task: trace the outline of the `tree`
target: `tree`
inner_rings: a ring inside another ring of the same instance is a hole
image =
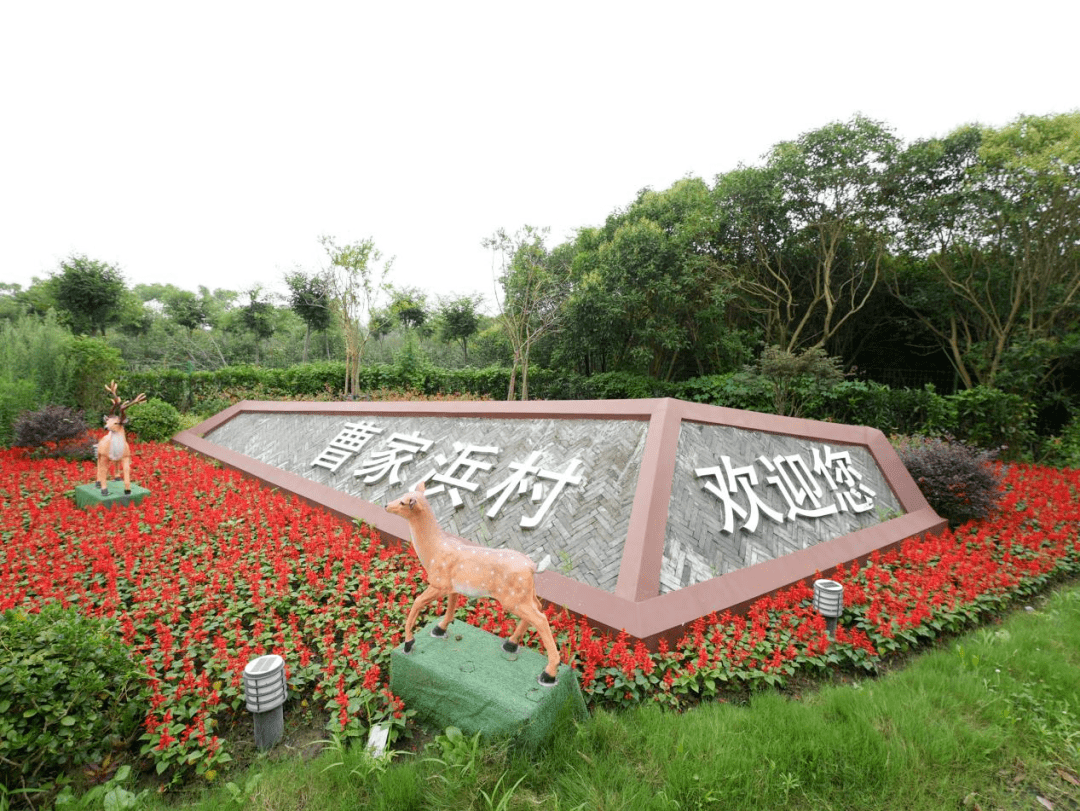
[[[127,289],[121,272],[113,266],[81,255],[72,255],[61,263],[60,270],[50,278],[57,306],[64,315],[74,332],[87,334],[96,333],[104,337],[108,326],[120,321],[124,299],[124,295]]]
[[[496,287],[496,299],[500,312],[500,321],[513,349],[513,358],[507,400],[515,399],[517,375],[521,371],[521,400],[528,400],[528,374],[532,349],[540,338],[558,328],[561,306],[569,291],[568,267],[554,266],[544,243],[549,229],[538,229],[527,225],[510,236],[502,228],[481,242],[483,246],[490,249],[498,259],[500,268]],[[500,298],[498,290],[501,285],[503,293]]]
[[[209,323],[209,315],[206,301],[189,290],[174,289],[163,292],[162,299],[164,312],[173,322],[187,330],[190,337],[194,330],[200,329]]]
[[[276,328],[274,319],[275,307],[264,293],[262,286],[257,284],[245,292],[248,297],[248,302],[239,310],[239,321],[247,331],[251,333],[255,341],[255,365],[260,363],[260,345],[272,336]]]
[[[479,330],[480,317],[476,311],[482,301],[481,295],[466,296],[462,295],[443,299],[440,303],[438,311],[439,336],[445,343],[458,342],[461,346],[465,360],[468,361],[468,342]]]
[[[721,238],[732,246],[737,261],[732,264],[733,282],[749,297],[747,307],[764,319],[766,341],[788,351],[825,346],[855,313],[867,304],[881,278],[889,240],[888,211],[881,193],[882,182],[899,148],[897,138],[882,124],[858,115],[849,122],[836,122],[774,146],[762,167],[742,167],[717,179],[715,193]]]
[[[285,275],[285,282],[289,289],[289,304],[292,309],[304,322],[306,327],[303,351],[303,363],[308,361],[311,331],[326,332],[334,318],[330,300],[327,279],[322,273],[309,275],[298,270]]]
[[[390,299],[389,311],[398,322],[407,329],[422,330],[427,322],[428,318],[428,312],[426,296],[422,291],[414,287],[390,288]]]
[[[6,283],[0,282],[0,320],[14,321],[26,313],[28,308],[25,299],[25,294],[20,284],[15,283]]]
[[[902,153],[891,183],[902,225],[899,244],[907,261],[890,279],[891,290],[941,342],[965,386],[997,385],[1005,373],[1017,379],[1012,387],[1028,391],[1053,371],[1056,361],[1073,350],[1080,307],[1080,112],[1054,116],[1023,116],[999,130],[966,125],[943,138],[917,141]]]
[[[342,246],[337,245],[332,237],[324,236],[319,239],[329,258],[329,265],[324,274],[329,300],[341,326],[345,344],[346,362],[345,392],[347,397],[356,397],[359,386],[359,369],[370,333],[368,325],[377,298],[384,289],[384,280],[392,264],[392,259],[386,261],[380,268],[378,264],[383,257],[370,238]]]

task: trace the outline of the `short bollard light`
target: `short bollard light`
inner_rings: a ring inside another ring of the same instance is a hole
[[[256,746],[261,751],[268,750],[282,737],[284,727],[282,706],[285,700],[287,691],[283,657],[274,654],[259,657],[249,662],[244,671],[244,681],[246,708],[253,713]]]
[[[833,580],[827,579],[819,579],[814,581],[814,589],[813,606],[826,620],[826,626],[830,636],[835,632],[838,619],[843,614],[843,585]]]

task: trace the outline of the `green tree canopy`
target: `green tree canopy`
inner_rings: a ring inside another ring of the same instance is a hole
[[[1015,380],[1014,387],[1027,391],[1072,347],[1080,312],[1080,112],[1054,116],[1023,116],[999,130],[967,125],[944,137],[917,141],[906,149],[895,166],[891,185],[902,225],[899,248],[907,260],[889,280],[893,292],[938,339],[966,387],[998,384],[1003,374]]]
[[[67,322],[76,333],[105,335],[107,326],[120,322],[124,301],[124,295],[127,290],[122,273],[112,265],[80,255],[72,255],[63,261],[58,272],[51,277],[52,288],[57,306]]]
[[[440,302],[437,313],[439,339],[447,343],[456,342],[460,344],[464,358],[468,360],[468,341],[479,331],[480,317],[477,310],[482,302],[482,297],[478,295],[458,295],[445,298]]]

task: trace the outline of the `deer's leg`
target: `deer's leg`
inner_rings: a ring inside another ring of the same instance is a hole
[[[527,625],[525,619],[520,619],[513,633],[503,644],[502,649],[508,653],[516,653]]]
[[[413,628],[420,611],[425,607],[448,592],[437,588],[433,586],[429,586],[422,594],[417,597],[406,619],[405,632],[405,642],[404,649],[405,653],[410,653],[414,643],[413,632]]]
[[[108,461],[107,456],[99,453],[97,461],[97,475],[96,477],[97,483],[103,495],[107,495],[108,489]]]
[[[523,620],[534,626],[537,630],[548,656],[548,663],[539,678],[539,683],[544,686],[554,686],[557,682],[557,673],[561,658],[547,619],[541,610],[535,604],[525,604],[517,607],[516,611]]]
[[[131,494],[130,470],[131,464],[130,456],[124,456],[121,461],[122,474],[125,494]]]
[[[441,638],[446,636],[449,624],[453,621],[455,613],[459,603],[461,595],[455,592],[451,592],[447,598],[447,608],[443,617],[431,630],[431,636]]]

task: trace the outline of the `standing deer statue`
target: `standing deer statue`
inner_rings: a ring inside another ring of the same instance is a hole
[[[131,456],[130,447],[126,439],[125,426],[127,422],[126,409],[146,400],[145,393],[141,393],[133,400],[123,402],[117,393],[117,384],[115,380],[104,388],[109,394],[112,404],[109,414],[103,419],[107,433],[97,442],[97,482],[103,496],[108,496],[108,475],[110,463],[115,466],[118,462],[122,472],[125,494],[131,494],[130,470]]]
[[[445,637],[461,598],[494,597],[508,611],[518,616],[519,622],[511,637],[503,643],[503,651],[516,653],[528,623],[537,629],[547,653],[548,663],[537,679],[542,686],[556,685],[560,655],[548,622],[535,592],[534,575],[537,566],[524,554],[514,550],[489,548],[472,544],[462,538],[445,533],[439,525],[424,494],[425,486],[422,482],[417,489],[388,504],[386,510],[406,519],[410,525],[413,546],[427,575],[428,587],[415,601],[406,619],[404,653],[410,653],[414,645],[413,628],[422,609],[437,600],[447,596],[447,609],[439,623],[432,628],[431,635],[438,638]]]

